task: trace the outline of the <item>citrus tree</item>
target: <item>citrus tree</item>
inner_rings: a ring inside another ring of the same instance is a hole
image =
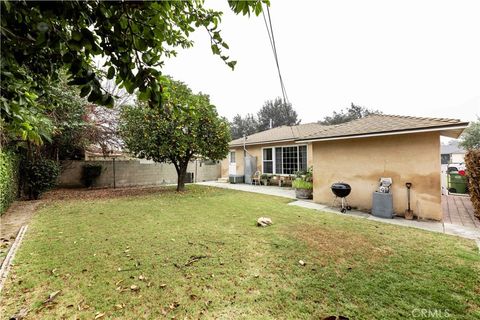
[[[207,95],[201,94],[194,94],[185,84],[169,79],[163,82],[164,90],[162,107],[147,108],[141,105],[126,107],[121,111],[119,130],[121,136],[128,151],[136,157],[155,161],[161,163],[170,163],[174,165],[178,176],[177,191],[183,191],[185,186],[185,180],[188,164],[194,157],[200,157],[212,160],[220,160],[226,158],[228,151],[228,144],[231,138],[228,123],[224,118],[219,117],[215,107],[211,104]]]

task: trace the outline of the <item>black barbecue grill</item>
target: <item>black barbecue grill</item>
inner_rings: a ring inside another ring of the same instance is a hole
[[[331,189],[335,197],[333,205],[334,207],[338,198],[342,199],[341,200],[341,212],[344,213],[348,210],[351,210],[351,208],[348,204],[346,197],[350,194],[351,190],[351,188],[349,184],[345,183],[336,183],[332,184]]]

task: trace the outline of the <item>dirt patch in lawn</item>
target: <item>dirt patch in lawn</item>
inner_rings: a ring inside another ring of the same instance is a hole
[[[174,188],[160,187],[131,187],[127,188],[115,188],[89,189],[85,188],[81,189],[75,189],[61,188],[49,191],[42,196],[42,200],[72,200],[95,199],[113,198],[120,197],[140,196],[161,193],[169,193],[174,192]]]
[[[16,237],[18,232],[22,225],[27,225],[38,207],[43,201],[15,201],[9,208],[0,218],[0,264],[2,263],[10,247],[13,243]]]
[[[328,229],[317,226],[304,224],[299,226],[292,230],[290,230],[290,234],[297,239],[302,240],[309,247],[322,256],[328,256],[338,262],[357,257],[362,257],[369,260],[376,260],[389,255],[393,254],[393,249],[385,245],[380,245],[364,235],[347,230],[335,229]]]

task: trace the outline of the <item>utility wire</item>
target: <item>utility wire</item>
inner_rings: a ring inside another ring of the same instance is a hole
[[[269,8],[267,5],[267,11],[270,28],[270,30],[272,41],[272,49],[273,47],[276,62],[280,80],[284,95],[284,102],[288,104],[288,97],[281,73],[279,64],[277,51],[276,44],[274,36],[272,23]]]
[[[269,8],[270,7],[266,6],[268,18],[268,23],[264,12],[262,9],[262,13],[264,21],[266,27],[272,50],[275,60],[281,87],[283,99],[285,103],[289,103],[288,100],[288,96],[286,90],[281,73],[279,63],[276,46],[271,19]]]

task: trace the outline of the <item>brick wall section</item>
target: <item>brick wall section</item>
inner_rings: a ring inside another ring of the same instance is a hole
[[[115,183],[117,187],[158,185],[173,184],[177,184],[177,174],[174,166],[170,164],[148,163],[143,163],[138,160],[116,160],[115,165]],[[102,173],[94,185],[94,187],[113,187],[113,161],[109,160],[107,161],[66,161],[62,162],[62,172],[59,178],[58,183],[60,187],[82,187],[81,178],[82,166],[87,163],[93,164],[93,163],[102,165]],[[221,167],[219,163],[212,164],[198,160],[190,163],[187,172],[194,172],[194,178],[196,182],[217,180],[220,176]]]

